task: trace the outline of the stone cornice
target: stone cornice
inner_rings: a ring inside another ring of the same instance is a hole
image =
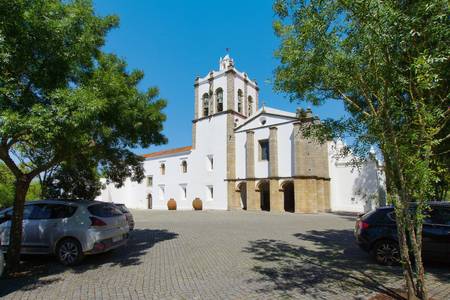
[[[231,113],[231,114],[239,116],[245,118],[245,116],[239,113],[234,110],[227,110],[220,112],[207,116],[192,120],[192,123],[195,123],[202,120],[211,118],[217,116]]]
[[[329,181],[332,179],[328,177],[313,176],[299,175],[297,176],[293,176],[287,177],[279,176],[259,177],[240,178],[228,179],[223,180],[226,181],[249,181],[268,180],[275,180],[304,179],[313,179]]]

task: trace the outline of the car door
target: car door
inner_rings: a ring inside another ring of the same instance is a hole
[[[11,225],[12,209],[5,209],[7,210],[3,210],[0,214],[0,243],[2,247],[3,250],[6,250],[7,245],[9,245],[9,234]]]
[[[45,243],[41,239],[41,232],[46,227],[45,221],[46,213],[43,209],[45,206],[45,204],[26,204],[24,212],[23,228],[22,247],[22,253],[44,253],[47,251]]]
[[[444,220],[442,217],[442,207],[432,207],[430,211],[424,220],[422,237],[423,235],[423,243],[422,247],[424,255],[430,258],[445,258],[448,254],[448,249],[449,235],[448,226],[444,225]]]
[[[51,203],[53,204],[48,204],[43,208],[46,212],[46,218],[45,225],[40,233],[41,235],[41,240],[50,247],[54,246],[54,242],[58,240],[68,229],[67,227],[71,225],[68,224],[68,219],[75,213],[76,207],[70,205],[64,204],[59,204]]]

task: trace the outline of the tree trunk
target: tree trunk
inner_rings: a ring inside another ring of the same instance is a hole
[[[13,213],[11,223],[9,245],[7,254],[7,258],[6,273],[8,275],[14,272],[18,271],[20,262],[20,254],[22,239],[22,223],[23,217],[24,207],[26,196],[30,183],[30,181],[26,175],[22,175],[16,179],[15,186],[15,198],[13,208]]]

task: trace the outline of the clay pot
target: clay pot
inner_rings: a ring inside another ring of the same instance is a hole
[[[176,202],[172,197],[167,203],[168,210],[176,210],[177,206]]]
[[[197,197],[197,198],[194,199],[192,203],[192,205],[195,211],[196,210],[202,210],[202,201],[201,199]]]

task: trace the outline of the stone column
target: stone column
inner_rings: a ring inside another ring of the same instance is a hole
[[[243,96],[243,102],[242,104],[243,108],[242,113],[246,116],[248,116],[248,99],[247,101],[248,93],[248,81],[246,78],[245,81]]]
[[[255,143],[254,138],[254,132],[252,131],[247,131],[246,134],[246,175],[247,179],[254,179],[255,177],[255,162],[254,151],[255,153],[254,146]]]
[[[270,130],[269,139],[269,177],[277,177],[278,175],[278,151],[277,140],[278,128],[274,126],[273,126],[268,130]]]
[[[279,181],[276,179],[272,179],[271,177],[270,182],[270,211],[273,212],[283,212],[284,210],[284,202],[283,193],[280,189],[279,185]]]
[[[270,188],[270,211],[278,212],[282,212],[284,210],[283,195],[282,191],[280,191],[278,179],[275,177],[278,177],[278,151],[277,140],[278,128],[274,126],[270,127],[269,142],[269,166]]]
[[[235,76],[234,75],[234,70],[232,69],[230,69],[226,71],[227,80],[226,97],[226,110],[233,110],[234,108],[235,89],[234,80]],[[225,106],[224,109],[225,111]]]
[[[255,170],[254,143],[255,145],[254,136],[254,131],[247,131],[246,136],[246,166],[247,188],[247,210],[260,210],[261,207],[260,202],[259,194],[255,190]]]
[[[302,137],[301,129],[302,123],[299,122],[294,124],[294,149],[295,153],[294,155],[295,159],[294,164],[294,186],[295,208],[295,212],[312,213],[317,211],[317,196],[316,177],[313,170],[314,162],[314,158],[310,156],[313,150],[310,143]]]
[[[261,209],[260,200],[260,196],[259,192],[256,191],[256,181],[253,179],[248,179],[246,183],[246,187],[247,205],[247,210],[250,211],[260,211]]]
[[[227,186],[228,209],[240,209],[239,199],[237,196],[234,179],[236,179],[236,168],[235,164],[236,158],[235,139],[234,126],[234,119],[232,114],[228,112],[227,117],[226,137],[227,141],[226,151],[227,155],[227,179],[234,181],[228,181]],[[229,72],[227,75],[227,105],[233,102],[234,88],[233,73]]]
[[[196,147],[196,121],[199,117],[199,95],[198,86],[199,86],[198,82],[199,78],[197,77],[194,84],[194,120],[192,126],[192,148],[195,149]]]
[[[331,211],[330,194],[330,179],[323,181],[324,187],[324,194],[325,202],[324,209],[326,212],[330,212]]]
[[[217,112],[216,111],[215,95],[214,90],[214,80],[212,76],[213,75],[210,75],[209,84],[209,101],[210,105],[209,106],[210,115],[212,115]]]
[[[317,200],[317,211],[320,212],[324,212],[325,210],[325,191],[324,180],[320,178],[316,180],[316,184]]]

